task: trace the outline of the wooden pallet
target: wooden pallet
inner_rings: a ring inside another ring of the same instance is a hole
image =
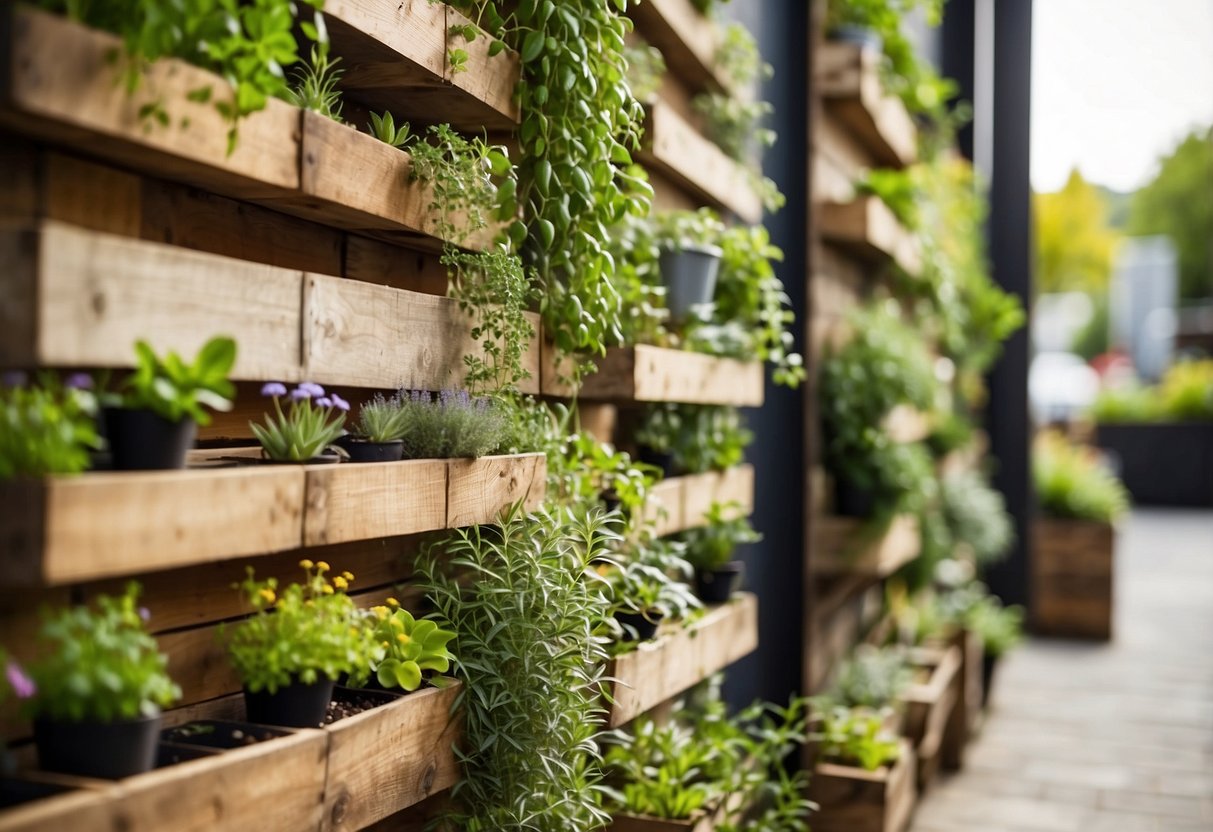
[[[717,52],[722,41],[722,33],[718,25],[703,15],[687,0],[647,0],[629,7],[628,11],[636,26],[637,33],[661,51],[670,70],[690,87],[697,89],[725,89],[729,87],[729,81],[718,65],[716,59]]]
[[[823,202],[819,214],[821,235],[825,242],[842,248],[868,261],[893,263],[910,276],[918,275],[922,267],[921,252],[918,240],[902,226],[884,202],[875,196],[859,196],[848,202]]]
[[[887,577],[918,556],[921,544],[917,518],[909,515],[898,515],[884,529],[875,529],[857,517],[821,516],[815,520],[813,532],[813,569],[818,576],[857,575],[877,579]]]
[[[1115,526],[1106,523],[1053,519],[1037,519],[1032,527],[1031,618],[1033,630],[1041,634],[1106,640],[1111,638],[1114,607],[1114,576]]]
[[[856,767],[827,762],[818,762],[810,780],[809,798],[820,806],[812,818],[814,832],[901,832],[907,827],[917,799],[915,784],[915,759],[913,749],[903,740],[899,759],[891,765],[872,772]]]
[[[669,478],[658,483],[651,489],[644,515],[653,523],[656,534],[662,536],[702,526],[705,522],[705,515],[714,503],[738,503],[737,514],[748,515],[753,512],[755,472],[752,465],[744,464],[723,471]]]
[[[886,167],[901,168],[911,164],[917,156],[917,132],[912,118],[900,100],[884,92],[879,76],[880,50],[867,49],[851,44],[827,42],[822,44],[815,55],[815,81],[829,114],[843,123],[872,155],[878,164]]]

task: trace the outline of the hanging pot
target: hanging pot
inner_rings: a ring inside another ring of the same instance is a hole
[[[829,30],[827,36],[830,41],[855,45],[878,52],[883,49],[883,38],[871,28],[854,24],[841,24],[833,27]]]
[[[687,321],[694,306],[710,303],[714,297],[718,271],[723,252],[719,247],[707,245],[688,245],[678,249],[662,248],[659,258],[659,268],[666,291],[666,305],[672,321],[676,323]]]
[[[263,690],[254,693],[244,688],[247,721],[251,722],[278,726],[302,728],[307,727],[316,728],[323,724],[327,707],[333,696],[334,680],[324,678],[310,685],[295,681],[273,693]]]
[[[744,570],[744,564],[740,561],[734,561],[717,570],[696,570],[696,586],[697,594],[704,603],[709,605],[722,604],[728,601],[739,588]]]
[[[150,771],[155,765],[162,717],[158,714],[150,717],[104,722],[92,720],[69,722],[41,719],[34,720],[34,736],[40,768],[51,772],[107,779],[118,779]]]
[[[149,410],[117,408],[104,408],[104,414],[113,470],[168,470],[184,468],[188,451],[193,447],[197,426],[193,419],[188,417],[174,423]]]

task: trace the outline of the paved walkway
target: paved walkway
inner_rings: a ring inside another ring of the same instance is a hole
[[[1117,554],[1115,642],[1097,647],[1066,641],[1033,641],[1004,662],[995,684],[993,707],[980,736],[973,742],[963,771],[933,785],[919,806],[911,832],[1213,832],[1213,512],[1141,511],[1124,524]]]

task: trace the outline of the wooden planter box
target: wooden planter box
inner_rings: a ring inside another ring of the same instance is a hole
[[[659,482],[650,490],[644,514],[653,522],[656,534],[662,536],[701,526],[705,523],[705,515],[713,503],[736,503],[739,507],[735,513],[746,516],[753,512],[755,475],[753,465],[743,464],[724,471],[674,477]]]
[[[915,783],[915,757],[911,746],[903,740],[900,758],[890,766],[869,772],[861,768],[826,762],[817,763],[810,782],[809,797],[821,807],[811,818],[813,832],[902,832],[907,826],[917,799]]]
[[[661,51],[671,71],[693,89],[727,88],[729,84],[728,74],[718,66],[716,60],[719,47],[723,39],[721,29],[715,22],[698,11],[689,0],[648,0],[628,8],[628,14],[635,21],[637,34]]]
[[[920,791],[925,788],[939,768],[944,737],[958,701],[958,684],[962,663],[962,652],[957,646],[943,648],[916,648],[910,655],[911,666],[929,673],[925,680],[914,684],[904,693],[905,713],[903,735],[913,745],[917,762],[917,784]]]
[[[753,594],[743,593],[730,602],[709,610],[705,616],[689,627],[669,628],[655,640],[642,643],[633,651],[615,657],[608,666],[606,675],[610,680],[609,728],[621,726],[657,705],[669,700],[753,651],[758,645],[758,601]]]
[[[917,150],[917,133],[913,120],[900,99],[884,91],[879,75],[881,57],[878,50],[869,50],[853,44],[826,42],[815,53],[815,79],[828,113],[846,126],[849,131],[873,156],[880,166],[902,168],[915,161]]]
[[[1095,444],[1115,457],[1119,464],[1118,474],[1136,505],[1213,507],[1213,423],[1192,422],[1098,425]]]
[[[949,770],[957,770],[963,766],[965,752],[969,742],[975,734],[981,718],[983,695],[983,672],[984,646],[978,634],[965,628],[957,631],[947,643],[960,650],[961,667],[956,679],[957,701],[945,731],[942,752],[942,765]]]
[[[1038,518],[1033,524],[1031,574],[1031,619],[1034,631],[1047,635],[1107,640],[1111,638],[1114,604],[1114,564],[1115,528],[1111,524],[1083,521]]]
[[[875,529],[859,518],[832,516],[822,516],[815,519],[813,533],[813,571],[820,576],[857,575],[878,579],[889,576],[919,555],[921,543],[917,518],[909,515],[898,515],[885,529]]]
[[[883,201],[874,196],[860,196],[847,203],[827,202],[820,204],[819,220],[823,241],[841,247],[864,259],[877,262],[892,262],[909,275],[914,276],[920,272],[922,264],[918,239],[904,228]]]

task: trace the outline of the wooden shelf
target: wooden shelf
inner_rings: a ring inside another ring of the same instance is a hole
[[[56,781],[79,789],[0,812],[0,831],[27,832],[48,829],[95,829],[120,828],[134,832],[223,829],[228,830],[358,830],[454,785],[459,775],[453,748],[460,725],[451,715],[451,706],[461,687],[456,683],[449,687],[425,689],[319,729],[296,730],[285,736],[114,782],[56,776]]]
[[[0,586],[56,585],[175,568],[310,546],[364,540],[492,522],[504,508],[523,498],[532,509],[541,502],[545,492],[546,464],[542,453],[470,460],[422,460],[393,463],[254,467],[231,469],[86,474],[75,477],[53,477],[41,482],[0,484],[0,503],[20,510],[7,511],[0,526],[0,538],[9,558]]]
[[[173,349],[191,355],[209,338],[222,332],[236,338],[240,349],[232,377],[237,380],[315,381],[322,384],[383,389],[407,388],[437,390],[461,385],[466,369],[463,357],[477,349],[470,334],[472,322],[453,299],[269,266],[182,248],[85,230],[45,220],[25,230],[0,230],[0,250],[9,265],[0,293],[0,367],[130,367],[135,339],[145,338],[158,350]],[[537,335],[523,361],[533,378],[521,385],[525,392],[538,392],[539,350]]]
[[[813,816],[813,832],[902,832],[907,827],[917,800],[914,753],[909,744],[902,741],[900,758],[891,765],[870,771],[857,767],[826,762],[817,764],[810,780],[809,798],[820,806]]]
[[[483,33],[469,44],[450,31],[471,21],[447,5],[427,0],[330,0],[323,7],[334,55],[340,57],[344,73],[339,86],[346,93],[374,110],[389,110],[399,119],[428,124],[441,121],[467,132],[512,132],[521,118],[514,92],[522,69],[519,55],[510,49],[492,58],[487,54],[492,39]],[[454,72],[448,61],[448,48],[462,48],[468,53],[467,70]]]
[[[916,276],[922,269],[921,250],[917,239],[902,226],[884,202],[875,196],[860,196],[847,203],[825,202],[820,205],[819,221],[822,237],[825,242],[842,248],[865,260],[881,263],[891,261],[909,275]]]
[[[723,38],[723,33],[719,25],[699,12],[688,0],[646,0],[630,7],[628,13],[633,20],[638,34],[661,51],[670,70],[692,89],[729,89],[729,80],[717,64],[716,57]]]
[[[909,515],[897,515],[885,529],[873,529],[863,519],[823,515],[815,520],[813,535],[813,572],[819,576],[851,575],[879,579],[889,576],[919,555],[921,542],[917,518]]]
[[[761,363],[716,357],[683,350],[639,345],[608,350],[606,357],[598,360],[598,371],[585,379],[579,394],[580,399],[626,402],[675,402],[693,404],[711,404],[753,407],[761,406],[764,396],[764,375]],[[572,388],[560,381],[561,372],[556,363],[551,346],[544,342],[542,391],[545,395],[567,397],[573,394]]]
[[[611,699],[608,727],[618,727],[656,706],[671,699],[755,650],[758,644],[758,603],[755,594],[742,593],[729,603],[710,609],[705,616],[690,626],[664,631],[656,640],[640,644],[634,651],[615,657],[608,667],[606,675],[614,680],[610,683]]]
[[[652,167],[714,206],[737,215],[744,222],[752,224],[760,222],[763,214],[762,200],[752,185],[750,175],[745,168],[699,132],[670,106],[659,101],[646,106],[644,142],[639,158],[645,165]]]
[[[910,657],[911,666],[929,670],[927,680],[911,685],[902,697],[906,705],[903,735],[914,745],[917,762],[917,780],[919,788],[924,788],[938,769],[944,739],[954,708],[958,706],[959,692],[958,684],[962,663],[960,647],[952,646],[945,648],[915,648]]]
[[[917,133],[914,121],[900,100],[884,91],[879,77],[880,51],[849,44],[826,42],[821,45],[815,56],[815,80],[828,113],[843,123],[882,166],[900,168],[911,164],[917,158]]]
[[[645,514],[653,523],[656,534],[662,536],[701,526],[705,523],[704,516],[714,502],[726,503],[735,502],[740,505],[738,513],[748,515],[753,512],[755,474],[753,465],[743,464],[724,471],[668,478],[656,484],[650,492]]]

